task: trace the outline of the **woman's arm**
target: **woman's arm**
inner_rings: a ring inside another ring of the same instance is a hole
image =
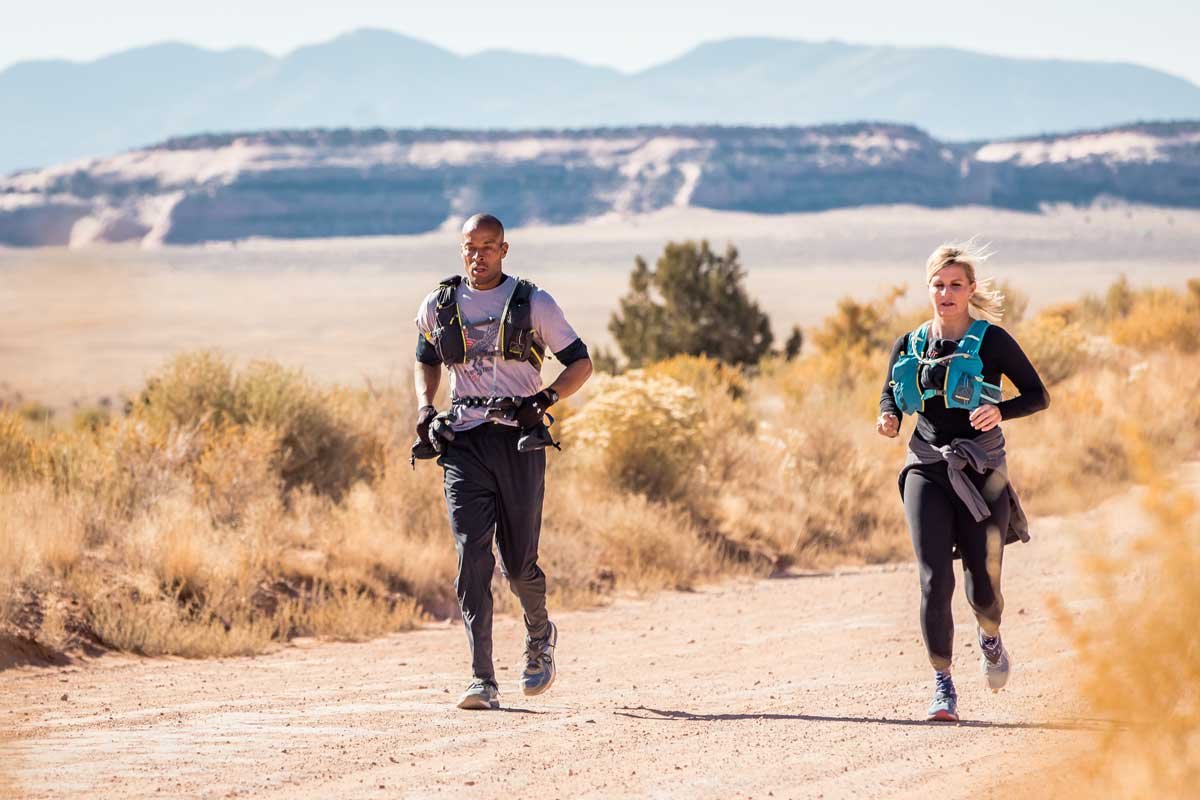
[[[1035,368],[1014,338],[1005,329],[997,329],[998,336],[996,353],[1001,372],[1011,381],[1020,394],[1016,397],[1002,401],[997,405],[1003,420],[1014,419],[1030,415],[1049,407],[1050,396]]]
[[[876,428],[877,432],[890,438],[897,436],[899,432],[901,413],[896,406],[891,384],[891,377],[892,369],[897,360],[906,347],[907,333],[898,338],[892,349],[880,396],[879,406],[880,412],[876,422]]]

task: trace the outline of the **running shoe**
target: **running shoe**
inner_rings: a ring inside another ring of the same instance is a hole
[[[935,677],[935,694],[927,713],[927,719],[931,721],[940,721],[957,722],[959,718],[957,712],[957,695],[950,673],[936,672]]]
[[[525,664],[519,684],[525,696],[532,696],[540,694],[551,688],[556,676],[554,653],[557,641],[557,628],[552,622],[548,622],[548,632],[544,638],[530,639],[527,636],[524,657]]]
[[[457,704],[458,709],[471,710],[494,710],[500,708],[498,686],[493,680],[475,680],[468,688],[460,698]]]
[[[995,637],[987,637],[979,630],[979,641],[981,652],[981,665],[989,687],[994,693],[1006,686],[1010,672],[1010,659],[998,633]]]

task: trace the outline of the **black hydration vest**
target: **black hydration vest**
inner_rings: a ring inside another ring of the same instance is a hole
[[[506,302],[501,316],[499,336],[502,357],[507,360],[526,361],[540,370],[545,349],[534,341],[531,311],[531,297],[537,287],[528,280],[517,278],[517,285]],[[466,354],[466,338],[461,312],[456,299],[457,289],[464,277],[457,274],[440,281],[436,303],[436,328],[427,336],[443,363],[447,365],[464,363]]]

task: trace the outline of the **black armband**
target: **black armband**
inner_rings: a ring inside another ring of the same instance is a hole
[[[577,338],[563,350],[555,352],[555,356],[562,364],[567,365],[572,363],[589,357],[587,346],[581,339]]]
[[[418,333],[418,340],[416,348],[416,359],[420,362],[427,365],[434,366],[440,365],[442,362],[435,348],[422,334]]]

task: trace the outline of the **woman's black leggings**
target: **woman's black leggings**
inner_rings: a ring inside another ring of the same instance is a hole
[[[951,662],[954,629],[951,604],[955,582],[952,549],[955,544],[962,558],[967,598],[984,633],[994,636],[999,627],[1003,605],[1000,583],[1004,540],[1010,516],[1007,484],[993,498],[984,493],[992,514],[978,523],[949,486],[948,479],[938,480],[918,469],[911,469],[905,477],[903,495],[905,511],[919,567],[922,594],[921,627],[929,658],[935,669],[947,669]]]

